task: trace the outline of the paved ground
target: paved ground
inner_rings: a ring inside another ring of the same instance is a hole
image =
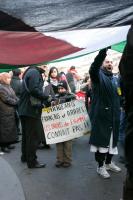
[[[122,172],[118,174],[111,173],[111,179],[107,180],[104,180],[96,174],[96,164],[94,160],[93,154],[89,152],[88,136],[84,136],[84,137],[74,140],[73,145],[73,163],[72,167],[67,169],[61,168],[59,169],[54,166],[55,161],[56,153],[55,145],[51,145],[51,150],[38,150],[38,157],[40,161],[48,163],[45,169],[28,169],[26,165],[20,162],[20,144],[17,144],[15,150],[8,154],[4,154],[1,158],[8,162],[7,166],[10,166],[12,170],[9,172],[14,171],[21,184],[26,200],[120,200],[121,195],[122,191],[123,180],[125,175],[125,169],[123,165],[119,164],[122,168]],[[1,200],[12,200],[10,195],[8,199],[0,199]],[[8,192],[5,186],[5,191],[3,189],[3,193]],[[24,194],[20,194],[21,198]],[[114,160],[117,161],[118,157]],[[12,175],[8,177],[10,179]],[[13,200],[19,200],[18,198]]]
[[[1,181],[0,188],[0,200],[25,200],[25,195],[24,197],[23,189],[19,180],[14,171],[8,163],[7,161],[0,157],[0,183]]]

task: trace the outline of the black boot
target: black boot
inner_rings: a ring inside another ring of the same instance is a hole
[[[40,143],[38,147],[38,149],[50,149],[50,145],[42,143]]]

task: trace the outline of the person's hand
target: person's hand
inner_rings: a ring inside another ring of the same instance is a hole
[[[112,48],[110,47],[112,46],[109,46],[108,45],[107,50]]]
[[[109,46],[105,48],[100,50],[100,53],[105,53],[109,50],[107,49],[111,49],[111,46]]]
[[[53,101],[51,102],[51,106],[55,106],[58,105],[58,100]]]
[[[52,101],[52,97],[53,96],[49,95],[47,101],[50,102]]]

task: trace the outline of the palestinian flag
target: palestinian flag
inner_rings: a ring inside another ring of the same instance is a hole
[[[67,0],[69,1],[63,0],[58,1],[54,0],[49,1],[43,0],[33,1],[35,0],[20,0],[22,1],[15,0],[13,1],[8,0],[0,2],[0,42],[1,46],[0,51],[0,62],[1,68],[9,68],[13,66],[22,66],[45,63],[70,55],[70,57],[78,55],[84,55],[87,53],[93,52],[102,48],[125,41],[129,29],[133,19],[133,1],[129,0],[125,1],[121,0],[118,1],[114,0]]]

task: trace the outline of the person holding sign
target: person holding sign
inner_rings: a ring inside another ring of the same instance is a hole
[[[67,141],[59,143],[56,144],[57,152],[57,161],[55,165],[55,166],[59,168],[60,167],[64,167],[66,168],[71,166],[72,154],[72,141],[70,140],[68,141]],[[76,99],[75,95],[68,92],[68,86],[66,81],[64,80],[60,81],[59,80],[58,87],[58,94],[56,96],[56,100],[51,104],[55,105],[71,101],[71,100],[75,100]]]
[[[90,76],[92,83],[92,98],[90,116],[92,127],[90,139],[91,148],[91,152],[95,152],[95,159],[98,163],[97,172],[101,177],[106,178],[110,178],[110,173],[109,175],[108,170],[116,172],[120,172],[122,170],[112,162],[112,158],[114,154],[118,154],[117,146],[119,130],[120,114],[120,98],[121,94],[119,84],[119,80],[115,77],[114,77],[112,72],[113,68],[112,61],[109,57],[106,57],[106,55],[108,48],[106,49],[102,49],[97,56],[92,64],[90,68]]]

